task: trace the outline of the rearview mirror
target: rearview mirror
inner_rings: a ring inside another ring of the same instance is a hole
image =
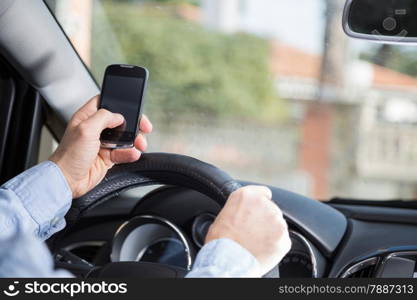
[[[343,26],[347,35],[355,38],[392,43],[417,43],[417,0],[347,0],[344,10],[343,21]]]

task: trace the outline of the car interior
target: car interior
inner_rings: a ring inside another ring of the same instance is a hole
[[[228,160],[241,160],[231,149],[224,163],[215,164],[220,152],[214,154],[212,159],[197,154],[203,151],[196,146],[195,154],[182,151],[179,145],[169,148],[155,147],[135,163],[115,166],[95,189],[74,202],[66,218],[67,227],[47,241],[57,267],[68,270],[78,277],[156,277],[183,278],[191,268],[197,253],[204,244],[205,235],[230,194],[239,187],[254,184],[266,185],[273,191],[273,199],[282,210],[290,230],[292,249],[278,266],[264,276],[270,278],[336,278],[417,277],[417,204],[411,194],[410,199],[388,193],[386,199],[374,199],[372,192],[378,195],[384,194],[387,179],[381,179],[371,192],[350,194],[322,193],[318,184],[310,194],[301,188],[303,181],[295,180],[295,189],[278,181],[261,181],[247,169],[257,165],[243,165],[242,172],[228,166]],[[71,37],[73,19],[62,17],[62,11],[68,10],[72,0],[39,1],[1,0],[0,5],[0,185],[46,158],[45,149],[56,147],[72,114],[89,99],[100,93],[99,79],[94,72],[102,75],[103,67],[98,71],[93,68]],[[283,139],[284,134],[276,135],[271,134],[265,144],[249,141],[252,147],[271,152],[262,155],[272,173],[265,172],[271,179],[275,168],[282,174],[287,173],[273,158],[275,150],[300,143]],[[356,9],[351,1],[330,1],[338,4],[337,28],[342,32],[342,14],[345,9],[344,25],[347,31],[351,19],[367,19],[369,15],[349,15],[349,9]],[[189,24],[198,16],[195,11],[207,7],[192,0],[192,4],[183,4],[181,12],[172,19],[187,16]],[[308,156],[321,151],[324,139],[305,129],[304,133],[317,139],[318,147],[301,149],[307,172],[309,168]],[[352,148],[347,146],[346,155],[331,158],[333,168],[344,168],[348,160],[355,160]],[[206,135],[216,134],[216,130],[210,131],[210,126],[201,126],[208,131],[190,137],[190,141],[205,147]],[[232,140],[240,125],[226,122],[223,128],[226,144],[228,134]],[[326,100],[319,100],[317,116],[322,120],[327,108]],[[400,188],[408,188],[393,174],[398,170],[393,167],[387,173]],[[120,1],[127,5],[146,6],[146,1]],[[150,68],[150,82],[164,75]],[[95,5],[101,2],[106,10],[117,1],[91,1]],[[323,99],[332,94],[333,89],[324,87]],[[151,108],[155,92],[148,95],[147,102]],[[273,126],[273,132],[285,131],[287,127]],[[417,177],[411,175],[403,182],[417,182]],[[312,56],[292,51],[298,55],[295,60]],[[408,132],[417,129],[409,122],[405,127]],[[176,56],[164,48],[165,54],[175,61]],[[174,123],[175,117],[167,114],[164,120]],[[316,168],[311,168],[315,182],[320,182],[320,176],[314,177]],[[350,104],[343,103],[341,111],[343,115]],[[365,142],[361,136],[354,140],[362,146]],[[388,68],[374,67],[384,75]],[[157,4],[172,9],[177,4]],[[326,129],[318,122],[315,128]],[[260,128],[255,134],[263,138]],[[146,42],[140,41],[139,46],[146,47]],[[367,158],[361,168],[373,159]],[[122,39],[125,48],[130,42]],[[352,32],[363,27],[351,27]],[[182,82],[181,74],[175,80]],[[354,116],[353,123],[360,123]],[[157,129],[160,122],[154,120]],[[397,73],[396,78],[405,79]],[[233,43],[225,38],[224,43]],[[195,77],[204,76],[195,72]],[[157,21],[164,17],[157,15]],[[253,38],[244,36],[237,39]],[[195,85],[187,85],[191,90]],[[321,161],[321,157],[312,160]]]

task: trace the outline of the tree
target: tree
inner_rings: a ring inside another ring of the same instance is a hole
[[[342,16],[343,6],[345,2],[344,0],[325,0],[326,8],[326,14],[325,31],[321,76],[320,80],[321,84],[320,100],[328,100],[335,101],[340,100],[341,95],[339,92],[343,90],[345,73],[346,51],[346,39],[343,32],[340,27]],[[329,97],[334,99],[323,99]]]
[[[283,111],[282,104],[274,91],[269,62],[269,43],[265,40],[246,34],[226,35],[204,29],[201,25],[178,18],[175,12],[175,6],[167,5],[161,9],[151,5],[135,5],[108,1],[105,6],[108,17],[122,48],[127,63],[143,65],[151,71],[147,108],[153,112],[163,113],[166,118],[174,115],[203,115],[209,117],[236,117],[263,120],[277,119]],[[93,34],[93,72],[99,74],[109,62],[100,56],[108,45],[102,34]]]
[[[360,58],[367,61],[396,71],[402,73],[407,74],[411,76],[417,76],[417,51],[412,48],[407,48],[391,45],[385,45],[379,45],[361,53]]]

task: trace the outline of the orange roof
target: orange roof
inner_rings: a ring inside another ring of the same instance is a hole
[[[417,79],[408,75],[391,70],[377,65],[373,65],[374,71],[374,80],[373,82],[375,86],[384,87],[393,87],[413,88],[417,88]]]
[[[272,71],[275,75],[282,76],[295,77],[316,78],[320,78],[321,61],[321,57],[317,55],[307,53],[287,45],[272,43],[272,59],[271,63]]]
[[[200,8],[193,5],[187,4],[183,3],[185,4],[179,4],[176,8],[176,13],[177,13],[179,17],[192,22],[200,22],[201,20],[201,12]]]
[[[304,78],[317,79],[320,77],[321,63],[322,57],[319,55],[308,53],[293,47],[287,45],[276,43],[272,43],[272,55],[271,62],[272,72],[277,76],[299,77]],[[386,68],[377,65],[373,65],[374,71],[373,85],[378,87],[399,88],[417,88],[417,79],[411,76]]]

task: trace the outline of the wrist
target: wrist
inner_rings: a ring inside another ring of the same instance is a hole
[[[58,168],[61,173],[62,176],[65,180],[70,190],[73,197],[74,198],[76,194],[76,187],[75,183],[72,179],[71,177],[66,171],[63,163],[59,158],[54,155],[52,155],[48,160],[55,164]]]
[[[227,238],[219,238],[221,239],[212,240],[203,247],[198,254],[191,273],[186,277],[258,277],[262,277],[261,270],[258,260],[253,255],[239,244],[231,239]]]

